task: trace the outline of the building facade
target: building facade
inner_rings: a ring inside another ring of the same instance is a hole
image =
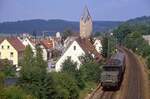
[[[0,59],[7,59],[12,62],[13,65],[18,66],[19,60],[21,60],[23,57],[23,53],[25,49],[25,47],[18,38],[7,38],[3,40],[0,45]]]
[[[143,35],[144,40],[148,42],[149,46],[150,44],[150,35]]]

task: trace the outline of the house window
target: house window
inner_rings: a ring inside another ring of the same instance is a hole
[[[8,49],[11,47],[8,45],[7,48]]]
[[[1,48],[4,49],[4,46],[2,44]]]
[[[76,50],[76,46],[74,46],[74,50]]]
[[[10,55],[10,57],[13,57],[13,52],[11,52]]]

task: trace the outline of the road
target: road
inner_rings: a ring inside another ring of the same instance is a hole
[[[91,95],[90,98],[87,99],[148,99],[150,98],[145,98],[144,87],[145,89],[144,84],[145,84],[144,80],[144,77],[142,72],[143,72],[141,68],[142,68],[142,67],[137,57],[130,51],[126,49],[122,49],[123,53],[124,52],[126,56],[126,70],[125,72],[123,81],[119,90],[117,91],[104,91],[100,85]]]

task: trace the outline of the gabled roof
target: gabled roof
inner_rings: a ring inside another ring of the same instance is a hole
[[[41,44],[47,49],[49,49],[53,48],[53,41],[49,39],[43,39],[45,40],[41,40]]]
[[[7,39],[7,40],[18,52],[26,50],[25,49],[25,47],[19,39],[15,37],[10,37],[5,39]]]
[[[93,54],[95,56],[96,60],[100,60],[102,57],[101,56],[97,51],[90,41],[89,39],[83,39],[80,38],[76,39],[76,40],[80,46],[86,54]]]
[[[89,11],[87,7],[88,6],[85,6],[83,14],[81,17],[81,21],[82,20],[85,22],[91,18]]]

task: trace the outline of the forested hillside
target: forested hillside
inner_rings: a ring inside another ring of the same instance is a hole
[[[134,31],[139,32],[144,35],[149,34],[150,34],[150,17],[142,16],[144,17],[140,17],[133,19],[129,20],[121,24],[118,28],[113,31],[116,33],[121,33],[119,34],[124,33],[124,35],[128,33],[134,32],[136,32]]]
[[[129,20],[122,24],[116,29],[115,28],[114,33],[116,37],[120,44],[124,45],[125,46],[130,49],[137,54],[138,54],[144,58],[146,62],[148,68],[150,69],[150,46],[148,42],[144,40],[143,35],[150,35],[150,17],[143,16],[145,17],[141,17]]]
[[[61,32],[65,30],[65,29],[69,29],[73,31],[78,32],[79,30],[79,22],[68,21],[62,20],[42,20],[39,19],[35,20],[29,20],[13,22],[8,22],[0,23],[0,33],[16,33],[27,32],[40,31],[38,32],[44,31],[55,32],[59,31]],[[114,28],[121,24],[123,22],[115,21],[94,21],[93,24],[93,28],[94,32],[101,31],[106,31],[110,29]]]

